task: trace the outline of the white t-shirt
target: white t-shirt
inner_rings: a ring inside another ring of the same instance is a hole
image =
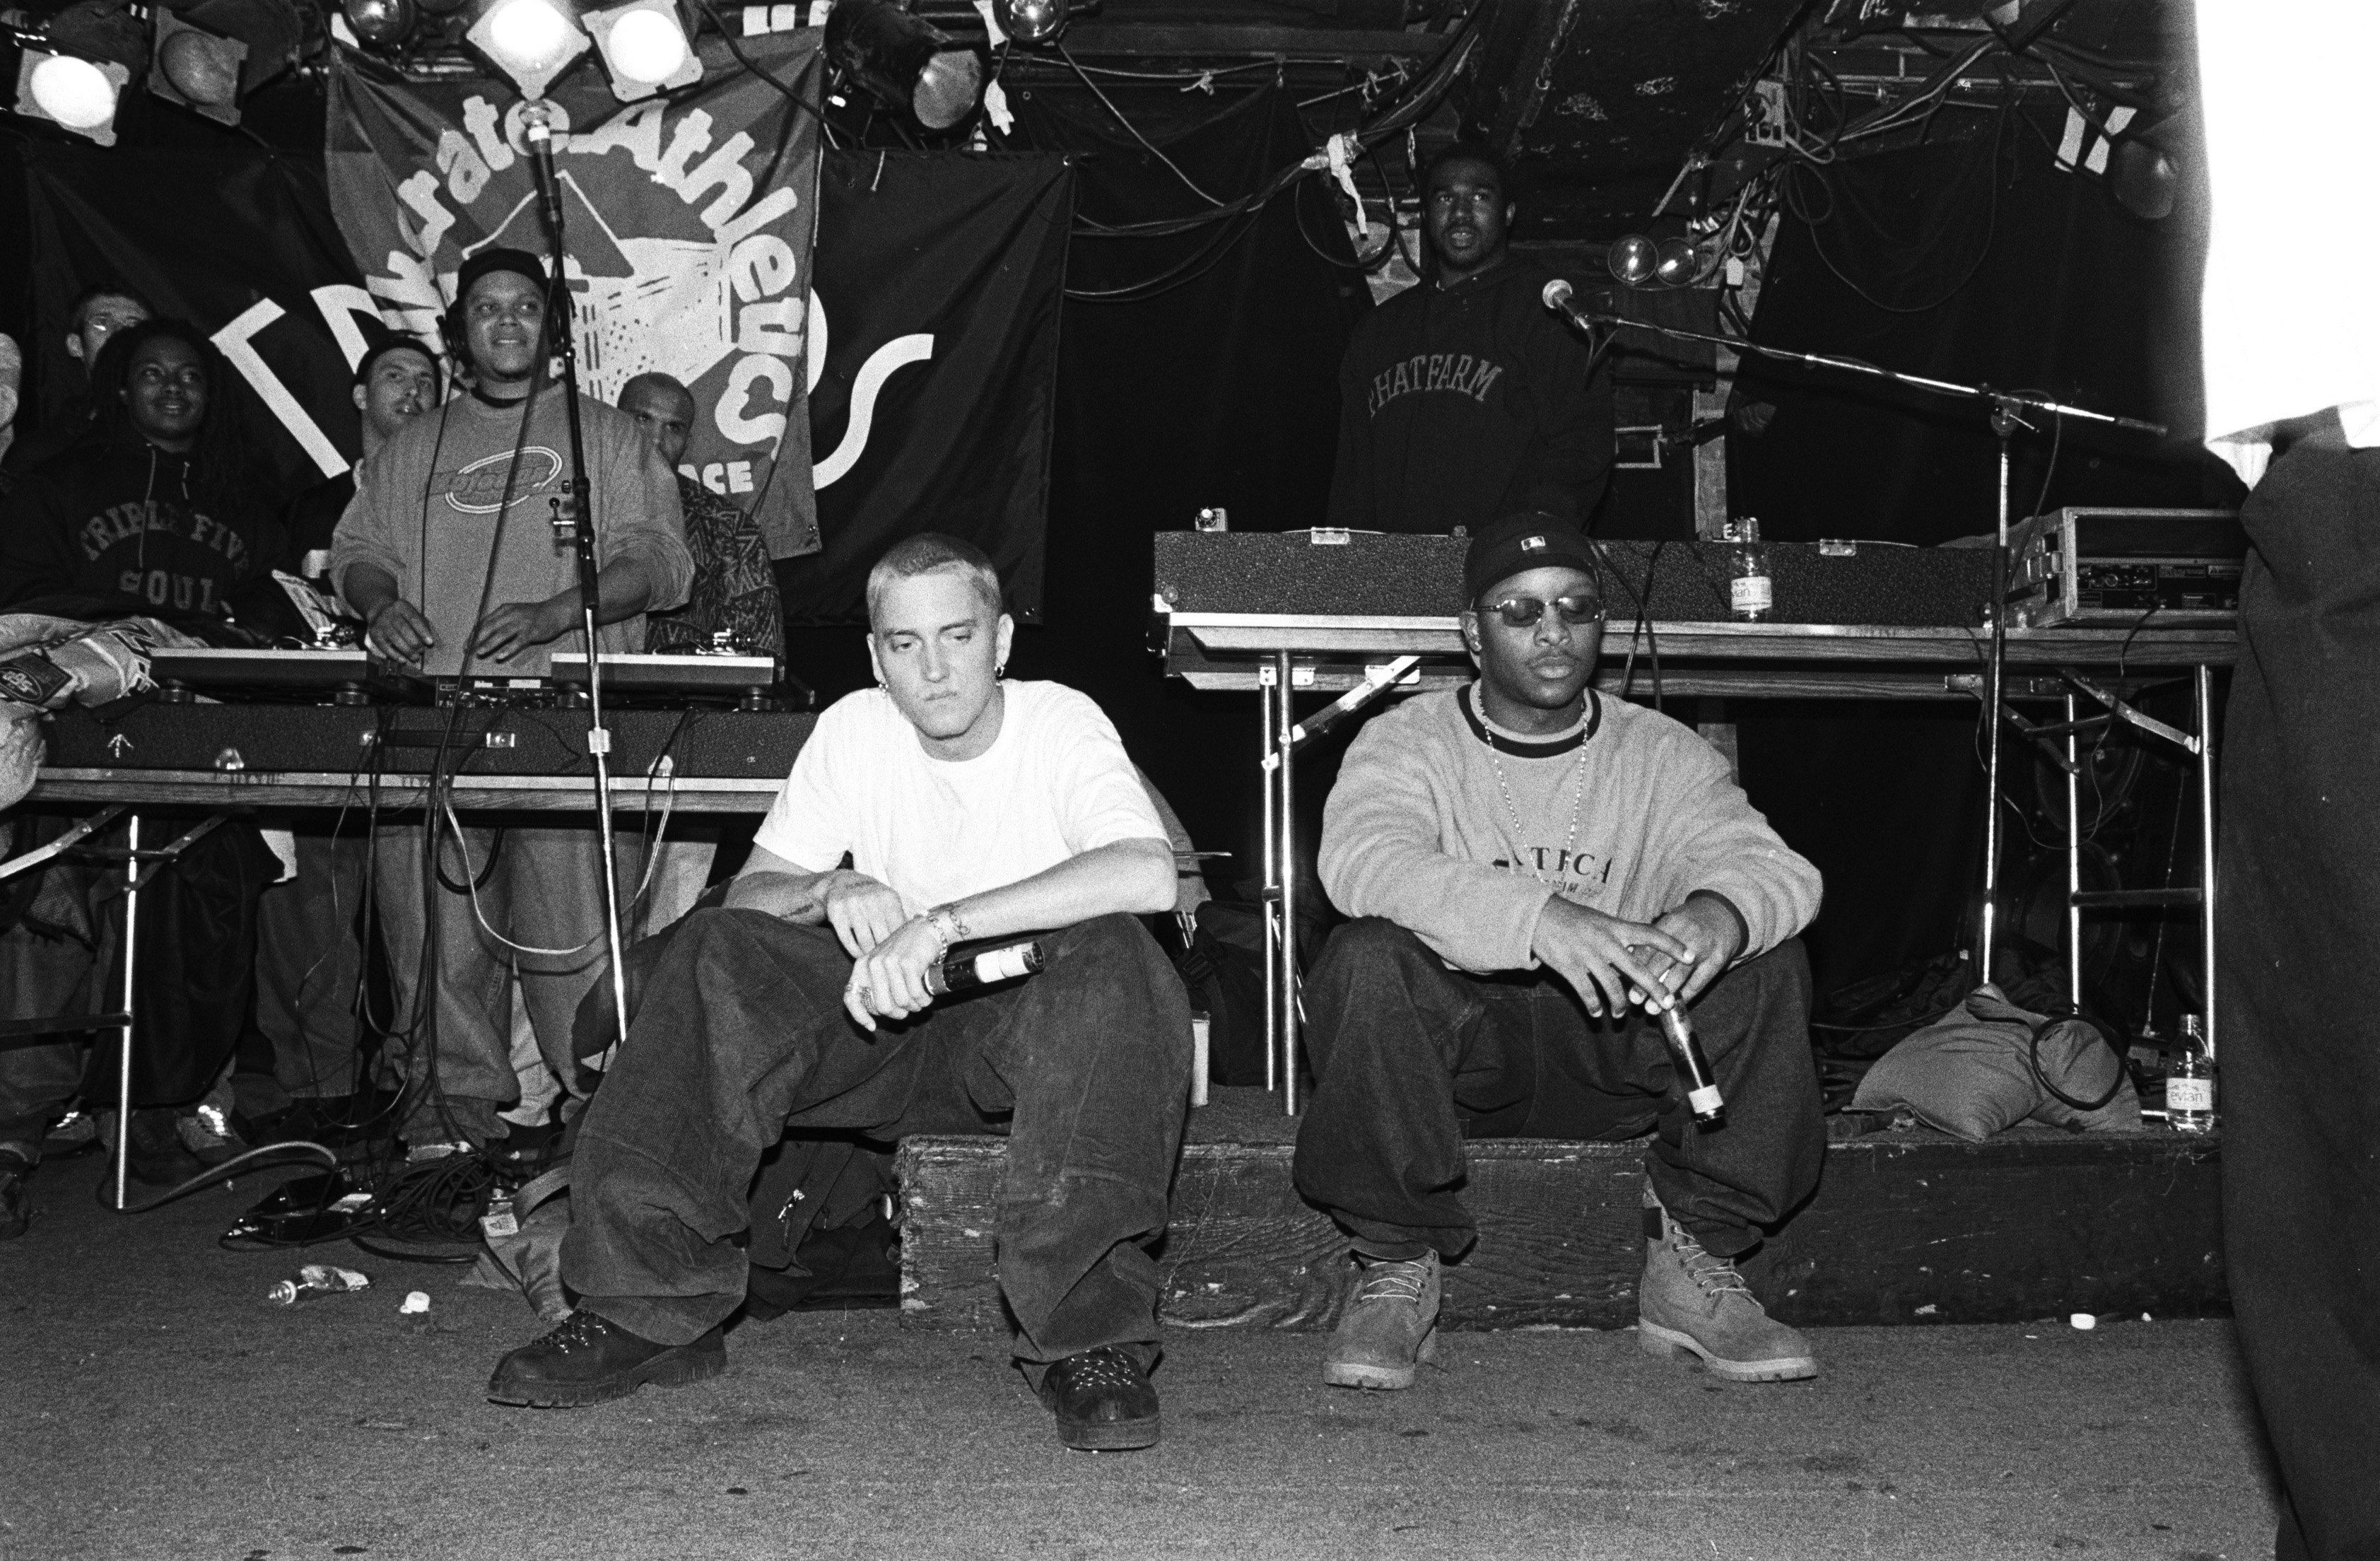
[[[1002,731],[989,750],[966,762],[941,761],[928,754],[917,733],[882,689],[861,690],[841,699],[821,716],[755,837],[757,846],[810,872],[832,870],[849,851],[855,871],[891,885],[911,913],[1021,881],[1082,853],[1125,839],[1168,837],[1111,724],[1091,698],[1055,682],[1008,682]]]

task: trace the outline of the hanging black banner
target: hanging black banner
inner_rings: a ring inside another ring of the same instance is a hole
[[[996,563],[1020,620],[1039,618],[1060,305],[1075,179],[1060,155],[912,154],[848,151],[823,157],[812,310],[813,358],[822,338],[826,353],[810,388],[812,446],[823,552],[779,567],[788,622],[809,626],[863,621],[866,572],[889,545],[905,536],[934,530],[976,542]]]
[[[1021,619],[1039,618],[1064,255],[1075,179],[1061,155],[827,153],[823,161],[808,359],[810,447],[824,551],[779,565],[789,622],[818,625],[862,621],[866,570],[894,540],[939,529],[978,543],[996,561]],[[80,287],[103,280],[127,284],[213,333],[257,392],[280,476],[291,492],[344,469],[358,448],[348,365],[361,350],[360,320],[377,313],[334,224],[321,166],[297,159],[42,148],[29,152],[37,350],[46,405],[80,389],[50,343],[64,336],[66,306]]]
[[[362,351],[361,317],[378,314],[333,223],[320,162],[261,153],[246,156],[31,145],[25,146],[36,360],[44,407],[58,407],[82,392],[80,372],[55,345],[67,335],[66,311],[81,287],[103,283],[137,288],[164,315],[184,318],[208,332],[249,385],[263,425],[252,431],[280,481],[293,491],[345,471],[358,448],[358,419],[350,400],[351,363]]]

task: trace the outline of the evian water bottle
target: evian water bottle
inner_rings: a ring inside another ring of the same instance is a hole
[[[2181,1046],[2166,1077],[2166,1103],[2168,1123],[2175,1130],[2202,1133],[2213,1130],[2216,1125],[2216,1083],[2213,1060],[2207,1053],[2202,1022],[2198,1015],[2184,1015],[2181,1020]]]
[[[1773,615],[1774,596],[1767,547],[1760,540],[1758,519],[1749,517],[1729,522],[1727,552],[1730,614],[1738,621],[1765,622]]]

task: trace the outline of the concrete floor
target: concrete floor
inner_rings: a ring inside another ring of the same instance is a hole
[[[542,1330],[522,1302],[455,1285],[457,1270],[411,1267],[331,1247],[311,1254],[221,1252],[214,1238],[264,1189],[254,1180],[128,1219],[96,1207],[92,1158],[44,1168],[32,1233],[0,1246],[0,1549],[10,1561],[77,1557],[555,1558],[1049,1556],[1953,1558],[2089,1555],[2184,1561],[2269,1555],[2271,1504],[2228,1323],[2109,1319],[2087,1334],[2066,1325],[1829,1330],[1817,1335],[1826,1374],[1814,1384],[1739,1387],[1641,1356],[1630,1332],[1462,1334],[1413,1392],[1366,1396],[1320,1386],[1317,1335],[1175,1333],[1160,1373],[1168,1439],[1150,1454],[1091,1456],[1062,1450],[993,1336],[904,1333],[892,1312],[796,1316],[737,1331],[723,1381],[578,1412],[502,1409],[480,1396],[496,1356]],[[260,1298],[302,1261],[334,1261],[371,1274],[370,1291],[279,1311]],[[407,1288],[430,1293],[427,1316],[397,1314]]]

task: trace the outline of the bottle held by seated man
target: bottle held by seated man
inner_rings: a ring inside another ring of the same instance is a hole
[[[1350,1236],[1354,1263],[1347,1304],[1322,1369],[1327,1384],[1402,1389],[1433,1353],[1442,1262],[1463,1257],[1478,1234],[1462,1198],[1467,1137],[1621,1140],[1650,1133],[1638,1339],[1650,1352],[1698,1356],[1718,1375],[1753,1382],[1810,1377],[1818,1370],[1807,1339],[1767,1316],[1733,1265],[1814,1189],[1825,1143],[1819,1089],[1807,1042],[1808,968],[1795,935],[1817,910],[1820,877],[1751,807],[1724,760],[1690,727],[1591,689],[1605,619],[1601,571],[1591,542],[1556,516],[1524,513],[1487,527],[1467,549],[1461,625],[1479,677],[1463,689],[1420,695],[1373,720],[1354,740],[1326,806],[1318,864],[1325,889],[1352,921],[1334,932],[1304,990],[1317,1085],[1297,1137],[1295,1183]],[[1686,1004],[1725,1102],[1725,1126],[1706,1130],[1678,1076],[1658,1015]]]
[[[870,571],[868,650],[880,686],[843,698],[818,720],[722,907],[693,911],[641,981],[628,1035],[580,1123],[562,1277],[582,1304],[557,1330],[499,1362],[488,1393],[498,1403],[575,1407],[714,1375],[724,1367],[720,1324],[745,1300],[747,1189],[760,1157],[789,1129],[859,1131],[872,1138],[1007,1128],[1009,1141],[994,1226],[1000,1287],[1016,1325],[1013,1352],[1071,1447],[1124,1449],[1159,1440],[1156,1240],[1162,1235],[1186,1103],[1191,1045],[1186,998],[1170,963],[1135,918],[1172,908],[1178,893],[1171,843],[1112,726],[1089,698],[1056,683],[1004,680],[1012,628],[990,563],[971,544],[930,533],[898,543]],[[1038,933],[1044,966],[1031,980],[937,997],[929,977],[954,945]]]

